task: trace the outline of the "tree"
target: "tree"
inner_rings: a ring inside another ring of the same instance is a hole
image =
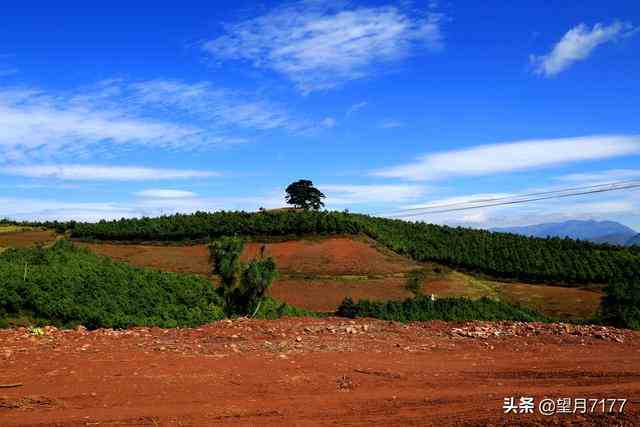
[[[244,245],[244,241],[238,237],[224,237],[209,244],[210,260],[213,264],[213,273],[221,276],[221,282],[218,291],[225,303],[225,313],[230,316],[255,314],[258,310],[263,299],[273,281],[277,276],[276,264],[270,257],[243,263],[240,258]]]
[[[299,180],[289,185],[286,189],[287,194],[286,199],[286,203],[293,205],[297,208],[318,210],[322,207],[324,207],[324,203],[322,201],[326,196],[320,191],[314,187],[312,181],[308,180]]]

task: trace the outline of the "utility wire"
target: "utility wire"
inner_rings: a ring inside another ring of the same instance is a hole
[[[422,211],[428,209],[437,209],[462,206],[471,204],[493,202],[512,199],[555,194],[581,190],[592,190],[601,189],[601,187],[607,187],[640,183],[638,180],[626,180],[600,184],[596,184],[587,186],[576,187],[539,192],[519,194],[509,196],[481,199],[469,200],[447,204],[433,205],[426,205],[419,207],[402,209],[391,212],[381,213],[376,213],[371,215],[376,215],[400,213],[415,211]]]
[[[419,208],[415,208],[397,212],[409,212],[407,213],[399,213],[395,215],[391,214],[383,215],[392,218],[404,218],[429,214],[435,214],[499,206],[526,203],[543,200],[571,197],[582,195],[601,193],[620,190],[624,190],[640,188],[640,181],[625,181],[615,183],[584,187],[578,187],[571,189],[558,190],[549,192],[531,193],[524,195],[490,199],[484,199],[473,201]],[[469,204],[474,204],[471,206],[465,206]]]

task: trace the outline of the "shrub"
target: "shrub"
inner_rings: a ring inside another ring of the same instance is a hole
[[[602,319],[605,323],[620,327],[635,329],[640,329],[640,282],[625,281],[621,281],[610,285],[605,288],[606,297],[602,300],[601,311]]]
[[[369,317],[387,320],[406,322],[411,321],[445,320],[452,321],[490,320],[494,321],[501,320],[524,321],[547,321],[551,319],[532,310],[513,306],[505,303],[486,298],[475,300],[464,298],[455,298],[433,299],[423,296],[419,296],[401,301],[374,302],[366,300],[361,300],[355,304],[350,298],[346,298],[336,312],[338,316],[353,318],[358,317]]]
[[[58,241],[52,248],[10,249],[0,254],[0,315],[5,318],[22,317],[37,319],[39,323],[46,323],[62,326],[84,325],[89,328],[107,327],[124,328],[134,325],[170,327],[181,326],[195,326],[221,318],[220,313],[222,301],[209,281],[200,277],[137,268],[96,255],[85,249],[75,247],[69,241]]]

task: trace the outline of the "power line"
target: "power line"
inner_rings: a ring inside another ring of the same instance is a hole
[[[579,187],[572,189],[557,190],[552,192],[531,193],[524,195],[500,198],[488,199],[483,199],[481,205],[465,206],[465,204],[476,203],[480,203],[480,201],[476,201],[443,205],[439,205],[430,207],[409,209],[395,212],[411,212],[402,214],[392,215],[387,214],[386,216],[392,218],[405,218],[429,214],[435,214],[476,209],[506,205],[511,205],[553,199],[608,192],[613,191],[640,188],[640,180],[623,182],[584,187]],[[569,190],[574,192],[566,194]],[[600,188],[606,185],[608,187]],[[582,189],[584,191],[575,191]],[[530,197],[532,196],[541,196],[539,197]]]
[[[626,180],[600,184],[596,184],[587,186],[574,187],[540,192],[528,193],[503,197],[469,200],[446,204],[408,208],[386,213],[386,214],[410,212],[413,211],[421,211],[429,209],[438,209],[461,206],[478,203],[494,202],[519,198],[536,196],[549,195],[559,193],[564,193],[572,191],[585,190],[594,190],[606,187],[640,183],[638,180]],[[375,215],[381,215],[385,213],[376,213]]]

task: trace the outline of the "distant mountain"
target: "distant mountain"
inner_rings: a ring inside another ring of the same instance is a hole
[[[640,234],[637,234],[626,242],[626,245],[630,246],[635,245],[640,245]]]
[[[535,237],[569,237],[574,239],[587,240],[599,243],[607,243],[619,245],[625,245],[634,244],[630,241],[637,239],[640,244],[640,236],[635,230],[614,221],[574,220],[556,223],[547,223],[527,226],[515,227],[494,228],[491,231],[512,233]]]

